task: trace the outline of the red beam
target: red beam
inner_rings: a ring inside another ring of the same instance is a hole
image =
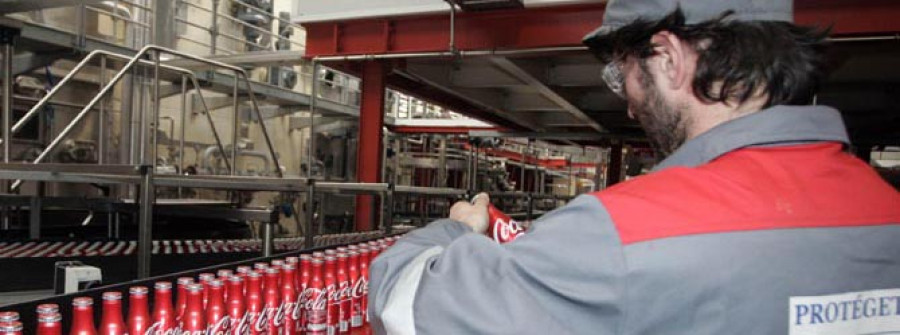
[[[479,12],[463,12],[456,15],[456,47],[460,50],[513,49],[580,45],[582,36],[598,26],[602,18],[604,5],[597,4],[550,7]],[[386,18],[349,20],[338,22],[319,22],[302,24],[306,30],[306,56],[311,57],[329,55],[373,54],[442,51],[447,51],[449,43],[449,15],[423,15]]]
[[[363,63],[362,76],[362,90],[357,158],[357,178],[358,182],[375,183],[380,182],[381,177],[383,148],[382,141],[383,136],[385,93],[385,80],[388,71],[386,65],[379,61],[367,61]],[[370,195],[358,195],[356,203],[355,220],[356,231],[367,231],[373,228],[378,216],[373,209],[380,207],[374,204],[375,198]]]
[[[460,50],[522,49],[548,47],[581,46],[582,37],[600,25],[604,10],[604,4],[581,4],[560,6],[470,13],[466,12],[457,14],[456,47]],[[306,23],[306,57],[336,55],[369,54],[446,51],[449,43],[449,16],[443,14],[350,20],[337,22]],[[873,35],[900,33],[900,0],[882,0],[853,1],[843,0],[795,0],[795,20],[799,25],[833,26],[833,35]]]

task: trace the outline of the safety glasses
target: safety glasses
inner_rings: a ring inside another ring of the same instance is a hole
[[[622,99],[625,99],[625,79],[622,68],[623,64],[621,61],[615,60],[607,63],[602,72],[602,78],[610,90]]]

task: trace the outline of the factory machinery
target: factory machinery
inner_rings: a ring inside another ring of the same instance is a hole
[[[290,21],[255,2],[233,1],[232,10],[207,9],[207,15],[221,15],[241,28],[244,55],[225,51],[219,39],[237,40],[219,27],[204,27],[211,37],[208,42],[179,38],[206,48],[205,56],[149,43],[132,32],[126,35],[127,45],[89,37],[83,27],[68,31],[27,20],[0,18],[0,50],[2,54],[2,162],[0,166],[0,268],[23,268],[27,273],[0,272],[0,292],[51,288],[54,263],[77,260],[102,269],[107,284],[284,252],[389,235],[446,216],[453,202],[471,198],[476,191],[490,191],[496,205],[516,218],[529,221],[565,203],[574,194],[599,188],[596,170],[603,152],[553,151],[558,147],[526,138],[499,140],[497,134],[405,134],[390,127],[399,116],[397,107],[389,110],[382,183],[355,183],[356,117],[359,102],[358,81],[336,70],[315,67],[311,74],[292,45]],[[80,6],[81,27],[90,12],[123,21],[128,27],[149,30],[134,16],[154,16],[161,9],[140,1],[117,2],[104,10],[100,4]],[[352,233],[357,195],[368,195],[373,204],[374,231]],[[21,66],[19,59],[68,48],[77,52],[64,55],[73,61],[62,70],[53,65],[61,56],[49,57],[41,66]],[[406,99],[406,118],[428,117],[413,114],[409,96],[388,90],[389,102],[396,106]],[[282,125],[301,134],[303,148],[284,139],[293,135],[276,129]],[[174,15],[174,24],[197,28],[187,16]],[[193,2],[175,1],[176,8],[200,10]],[[278,23],[278,34],[251,26]],[[260,83],[257,69],[267,69],[268,79]],[[277,50],[259,50],[266,38]],[[560,156],[565,164],[547,164]],[[199,131],[210,141],[195,140]],[[44,84],[34,74],[47,74]],[[73,109],[66,115],[56,109]]]

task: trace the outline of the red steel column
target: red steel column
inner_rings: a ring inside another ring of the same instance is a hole
[[[359,123],[357,162],[357,181],[373,183],[381,181],[383,143],[382,143],[384,120],[385,90],[385,82],[387,74],[387,65],[377,60],[369,60],[362,64],[362,78],[361,105]],[[373,213],[373,208],[380,208],[373,203],[378,199],[370,195],[357,195],[356,200],[355,225],[356,231],[362,231],[371,230],[377,221],[378,217],[377,213]]]

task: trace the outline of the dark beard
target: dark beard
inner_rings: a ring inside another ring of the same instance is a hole
[[[684,107],[667,103],[662,97],[647,67],[646,60],[642,60],[640,64],[641,72],[640,84],[645,94],[644,101],[628,101],[633,115],[638,121],[648,137],[651,146],[657,154],[659,161],[671,154],[686,141],[686,120],[682,117]]]

